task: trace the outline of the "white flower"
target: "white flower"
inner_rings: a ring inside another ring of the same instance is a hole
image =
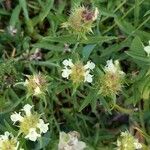
[[[137,141],[139,140],[135,139],[134,145],[136,149],[141,149],[142,148],[142,144]]]
[[[35,142],[39,136],[40,137],[42,136],[36,132],[36,128],[30,128],[29,132],[25,137],[25,138]]]
[[[42,93],[41,89],[37,86],[34,90],[34,95],[40,95]]]
[[[77,145],[75,147],[76,149],[74,150],[84,150],[86,148],[86,144],[84,142],[80,141],[78,141]]]
[[[4,140],[2,141],[8,140],[10,135],[13,135],[7,131],[3,134],[5,135],[0,135],[0,140]]]
[[[149,45],[144,47],[145,53],[146,51],[148,58],[150,55],[150,42],[149,40]]]
[[[72,59],[66,60],[68,59],[65,60],[62,62],[64,66],[69,67],[67,66],[71,67],[75,64],[72,63]]]
[[[62,71],[62,76],[63,78],[67,78],[68,79],[70,74],[72,73],[71,69],[68,69],[66,66]]]
[[[30,116],[31,114],[31,110],[33,106],[32,106],[28,104],[26,104],[23,108],[22,110],[26,113],[27,116]]]
[[[119,63],[119,61],[117,60],[114,61],[114,64],[112,58],[110,61],[109,59],[106,63],[106,66],[104,68],[105,72],[116,74],[117,73],[120,75],[124,76],[125,73],[124,72],[120,70]]]
[[[15,123],[19,121],[21,122],[23,119],[24,118],[20,115],[20,111],[19,113],[14,112],[16,113],[14,113],[10,116],[11,120]]]
[[[95,8],[94,17],[92,19],[94,22],[96,20],[99,14],[98,8],[97,7]]]
[[[117,138],[117,142],[118,150],[124,149],[128,150],[129,149],[141,149],[142,148],[142,144],[140,143],[139,143],[138,139],[137,139],[133,136],[127,131],[123,132],[121,132],[121,136],[118,140]]]
[[[14,123],[14,125],[17,121],[19,123],[18,127],[20,128],[20,133],[22,133],[25,137],[25,138],[30,140],[32,141],[36,141],[39,136],[40,138],[42,133],[46,133],[48,131],[48,127],[49,123],[44,123],[44,121],[40,118],[40,114],[34,112],[34,111],[32,112],[31,110],[33,106],[32,106],[28,104],[26,104],[23,108],[22,110],[25,112],[22,112],[22,117],[20,114],[21,112],[12,114],[10,118],[11,118],[11,119]]]
[[[92,62],[90,61],[89,60],[85,66],[84,65],[85,69],[88,69],[93,70],[95,68],[95,64]]]
[[[18,143],[17,138],[14,137],[13,134],[10,133],[6,131],[4,134],[5,135],[0,135],[0,150],[6,150],[6,148],[8,148],[12,150],[18,150],[19,145],[19,141]]]
[[[106,65],[104,69],[106,72],[115,73],[116,73],[117,69],[115,65],[113,63],[112,58],[110,61],[109,59],[106,63]]]
[[[67,146],[67,143],[69,139],[69,136],[64,132],[60,132],[59,136],[59,140],[58,149],[60,150],[66,146]]]
[[[129,134],[126,130],[125,132],[121,132],[121,137],[125,137],[129,135]]]
[[[77,132],[73,131],[75,132],[64,133],[66,132],[60,132],[59,142],[58,146],[58,150],[63,150],[61,149],[66,150],[84,150],[86,148],[86,144],[83,142],[78,140]]]
[[[117,141],[117,146],[120,147],[121,145],[121,143],[118,139]]]
[[[85,77],[84,82],[87,82],[92,83],[93,79],[93,74],[92,76],[89,72],[91,71],[87,70],[89,71],[86,71],[84,77]]]
[[[84,65],[80,62],[78,62],[74,64],[73,64],[71,59],[67,60],[65,60],[63,61],[64,67],[62,70],[62,77],[65,78],[69,79],[69,76],[74,83],[86,82],[91,83],[93,80],[93,75],[89,74],[91,73],[89,72],[95,68],[95,64],[93,62],[89,61],[88,61],[86,65]]]
[[[38,122],[37,126],[40,130],[41,133],[46,133],[48,131],[48,127],[49,123],[46,123],[46,125],[42,119],[39,119],[39,124]]]

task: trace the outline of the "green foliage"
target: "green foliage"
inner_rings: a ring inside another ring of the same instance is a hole
[[[148,57],[144,49],[150,39],[150,4],[148,0],[69,0],[0,0],[0,120],[0,131],[2,134],[6,131],[10,131],[17,136],[17,128],[14,128],[10,119],[10,115],[14,112],[19,110],[27,103],[33,104],[38,112],[42,114],[44,119],[49,123],[49,131],[35,142],[30,142],[22,138],[19,139],[22,147],[26,150],[36,150],[40,149],[47,150],[57,150],[57,146],[59,141],[59,135],[60,131],[68,132],[74,130],[79,132],[81,136],[81,140],[87,143],[87,150],[111,150],[115,148],[117,137],[121,131],[128,129],[138,138],[143,145],[144,149],[149,149],[150,145],[150,123],[149,119],[150,115],[150,57]],[[92,32],[86,34],[86,38],[79,38],[62,27],[62,23],[67,21],[72,10],[78,6],[85,6],[89,8],[93,8],[97,7],[99,11],[99,16],[92,26]],[[104,73],[104,67],[108,59],[119,60],[121,68],[125,73],[125,80],[121,90],[117,94],[113,93],[114,97],[105,96],[98,92],[97,85],[99,81],[105,80],[99,76]],[[74,88],[71,81],[61,77],[63,66],[62,61],[66,59],[80,60],[86,63],[90,59],[96,66],[93,73],[93,83],[84,83],[76,88]],[[27,75],[33,75],[39,73],[49,78],[46,86],[47,88],[43,98],[37,97],[31,94],[28,96],[23,82],[27,79]],[[2,121],[4,117],[6,121]]]

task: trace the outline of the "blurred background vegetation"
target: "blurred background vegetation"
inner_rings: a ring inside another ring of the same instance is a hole
[[[32,144],[26,141],[27,149],[55,149],[58,142],[58,135],[61,130],[66,131],[75,130],[79,132],[83,141],[87,142],[91,150],[110,150],[114,148],[117,137],[121,130],[129,130],[138,137],[141,142],[145,142],[146,146],[150,144],[150,65],[150,57],[147,57],[143,49],[143,45],[147,46],[150,39],[150,0],[0,0],[0,120],[0,128],[1,132],[8,130],[14,133],[16,132],[12,127],[9,116],[13,111],[17,111],[22,105],[32,101],[37,111],[45,114],[44,116],[50,124],[50,131],[42,138],[42,142]],[[95,79],[93,85],[86,84],[80,87],[73,94],[73,89],[71,83],[61,78],[62,61],[68,58],[79,58],[84,61],[91,60],[96,64],[97,68],[95,72],[96,79],[98,77],[98,73],[105,64],[108,59],[118,59],[124,72],[126,73],[126,83],[123,89],[116,98],[116,105],[113,110],[109,104],[110,98],[95,95],[94,85],[99,81]],[[99,16],[93,27],[93,33],[87,35],[87,39],[77,39],[76,35],[72,35],[66,30],[61,28],[61,24],[67,21],[72,8],[83,5],[89,8],[93,7],[97,7],[99,11]],[[27,75],[31,75],[40,72],[48,77],[48,91],[45,97],[41,99],[34,97],[26,97],[25,88],[18,83],[25,81]]]

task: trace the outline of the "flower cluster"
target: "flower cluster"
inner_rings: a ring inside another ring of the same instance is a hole
[[[68,133],[62,132],[60,132],[59,142],[58,146],[58,150],[84,150],[86,148],[86,144],[78,139],[80,135],[79,134],[78,132],[74,131]]]
[[[149,40],[149,45],[144,47],[145,53],[146,51],[148,58],[150,55],[150,42]]]
[[[38,74],[34,75],[28,76],[27,75],[28,79],[27,78],[24,84],[27,88],[27,91],[28,95],[32,95],[37,96],[44,95],[47,89],[47,82],[45,76],[42,76],[41,74]]]
[[[93,62],[89,61],[88,61],[86,65],[84,65],[80,62],[78,62],[74,64],[73,64],[71,59],[67,60],[64,60],[63,62],[64,68],[62,70],[62,77],[65,78],[69,79],[69,78],[74,82],[72,83],[76,83],[78,84],[82,82],[87,82],[91,83],[93,80],[93,75],[89,74],[91,73],[89,72],[95,68],[95,64]]]
[[[82,6],[82,7],[75,8],[72,12],[67,22],[63,23],[62,26],[62,27],[66,28],[70,30],[72,30],[73,33],[78,35],[80,37],[85,37],[85,34],[91,32],[92,32],[92,26],[93,22],[97,19],[99,13],[97,8],[94,9],[96,10],[90,10]]]
[[[19,142],[17,140],[17,138],[16,138],[10,133],[6,131],[4,134],[5,135],[0,135],[0,150],[18,150],[19,146]]]
[[[100,93],[104,96],[110,96],[118,94],[118,93],[121,89],[122,87],[122,83],[124,79],[125,73],[120,69],[118,60],[114,61],[114,64],[112,60],[108,60],[106,66],[104,68],[104,72],[105,72],[101,77],[99,83],[100,81]]]
[[[138,142],[138,140],[133,137],[128,131],[124,131],[126,132],[122,132],[121,135],[117,141],[117,148],[118,146],[117,150],[133,150],[138,149],[138,150],[142,148],[142,144]]]
[[[46,123],[46,125],[43,120],[40,118],[40,114],[34,113],[36,112],[32,113],[31,110],[33,106],[32,106],[28,104],[27,104],[23,107],[22,111],[24,112],[20,112],[18,113],[16,112],[11,115],[11,120],[12,120],[14,124],[19,123],[20,133],[23,133],[26,139],[28,139],[32,141],[36,141],[39,136],[40,138],[42,133],[46,133],[48,130],[48,125],[50,124]]]

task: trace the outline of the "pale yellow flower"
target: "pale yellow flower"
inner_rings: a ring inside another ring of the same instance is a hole
[[[39,114],[35,112],[33,113],[31,109],[34,107],[28,104],[26,104],[23,108],[22,110],[23,112],[16,113],[16,112],[10,116],[10,117],[14,124],[18,122],[19,123],[19,127],[20,131],[24,135],[26,139],[28,139],[32,141],[36,141],[37,139],[37,138],[41,137],[42,134],[47,132],[48,131],[48,127],[49,123],[47,123],[45,124],[43,120],[40,118],[40,114]]]

